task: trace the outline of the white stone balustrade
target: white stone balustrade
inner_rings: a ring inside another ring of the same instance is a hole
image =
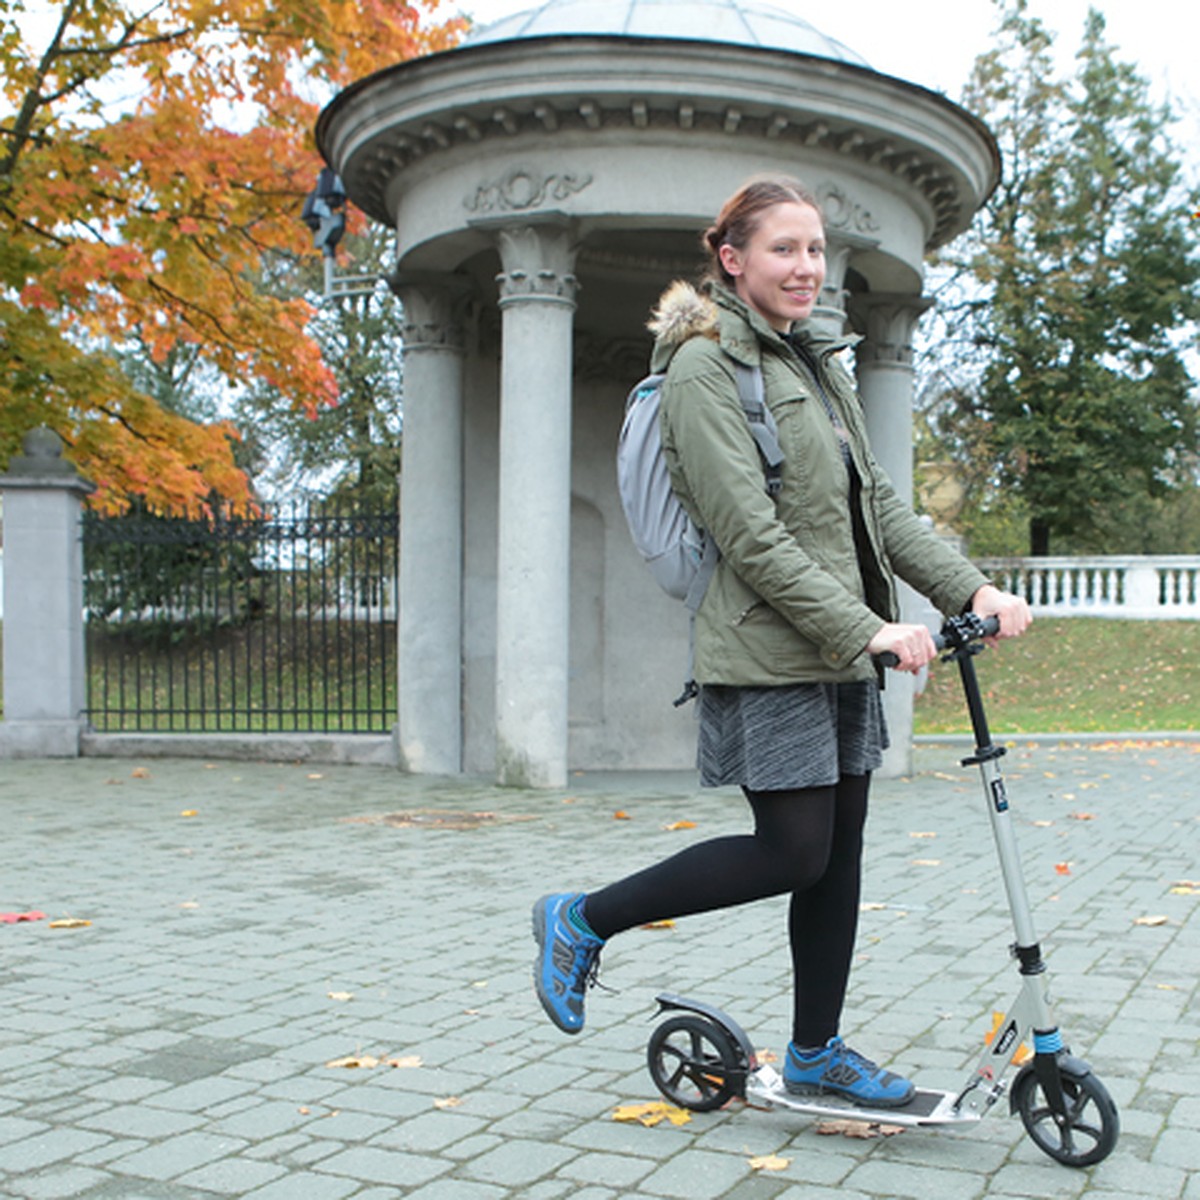
[[[1036,615],[1142,619],[1200,619],[1200,556],[1180,555],[1142,556],[1114,556],[975,559],[977,565],[1001,587],[1026,597]]]

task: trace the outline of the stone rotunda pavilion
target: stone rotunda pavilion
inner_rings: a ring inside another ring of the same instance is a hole
[[[687,621],[683,606],[661,594],[630,543],[615,488],[614,453],[626,392],[647,368],[650,340],[643,323],[663,286],[700,270],[699,236],[726,197],[752,174],[779,170],[802,178],[823,200],[829,237],[828,278],[817,317],[836,330],[860,332],[856,369],[876,454],[903,495],[911,492],[911,335],[929,300],[922,295],[924,256],[962,231],[998,181],[999,153],[985,126],[939,94],[874,71],[855,54],[790,14],[747,0],[551,0],[473,34],[461,47],[381,71],[342,92],[319,117],[317,142],[355,204],[398,233],[394,286],[404,307],[405,397],[402,487],[399,744],[403,766],[420,773],[496,772],[500,782],[556,788],[571,770],[688,767],[695,759],[692,708],[672,708],[687,665]],[[885,692],[894,745],[884,770],[908,769],[913,696],[906,676]]]

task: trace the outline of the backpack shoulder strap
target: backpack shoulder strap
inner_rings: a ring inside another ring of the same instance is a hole
[[[782,465],[784,460],[778,437],[778,430],[774,419],[765,401],[765,389],[761,367],[751,367],[735,360],[735,370],[739,397],[764,465],[767,491],[772,496],[777,495],[782,485]]]

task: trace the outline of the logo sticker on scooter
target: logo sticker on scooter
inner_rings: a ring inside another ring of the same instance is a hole
[[[997,778],[992,781],[990,786],[994,808],[998,812],[1004,812],[1008,810],[1008,803],[1006,791],[1003,779]]]
[[[992,1052],[995,1057],[1005,1057],[1018,1034],[1017,1026],[1015,1021],[1011,1021],[1005,1030],[1001,1038],[997,1040]]]

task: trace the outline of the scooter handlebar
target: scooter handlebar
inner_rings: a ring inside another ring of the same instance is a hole
[[[1000,626],[999,618],[995,615],[983,618],[973,613],[967,613],[960,616],[947,619],[939,633],[933,635],[934,644],[939,653],[948,650],[957,650],[969,644],[998,634]],[[876,656],[881,665],[888,668],[896,667],[899,660],[895,654],[889,651]]]

